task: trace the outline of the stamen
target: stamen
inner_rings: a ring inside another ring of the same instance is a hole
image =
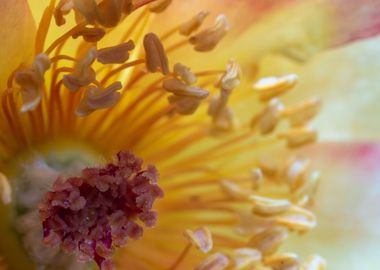
[[[224,15],[219,15],[216,19],[215,24],[214,26],[203,31],[197,34],[196,34],[189,39],[190,43],[193,45],[195,50],[201,52],[205,52],[210,51],[216,47],[217,45],[226,34],[229,29],[229,24],[226,16]]]
[[[267,101],[273,98],[283,94],[289,91],[296,84],[298,80],[298,76],[294,74],[289,74],[291,75],[287,75],[280,77],[268,77],[260,79],[260,80],[253,85],[253,89],[258,93],[259,93],[261,102],[262,101]]]
[[[23,104],[21,108],[21,112],[26,112],[35,109],[40,103],[44,86],[44,75],[46,71],[50,68],[50,60],[46,54],[40,54],[36,56],[34,61],[31,66],[23,70],[15,72],[15,79],[17,83],[21,86],[21,92],[23,99]]]
[[[211,233],[207,227],[202,227],[200,228],[199,228],[194,231],[187,229],[184,234],[193,245],[202,252],[204,253],[208,253],[213,247],[213,241]]]
[[[278,270],[299,269],[300,265],[300,263],[299,259],[297,255],[293,253],[282,253],[284,254],[279,254],[273,255],[269,257],[265,257],[263,261],[265,265],[270,267],[273,269]]]
[[[270,216],[279,214],[283,213],[289,209],[291,205],[289,201],[288,200],[280,199],[273,199],[254,195],[249,197],[249,198],[253,204],[252,212],[257,215],[262,216]]]
[[[146,57],[146,63],[147,69],[151,72],[161,71],[166,76],[169,72],[169,68],[167,56],[166,57],[165,51],[161,42],[158,37],[158,36],[153,33],[148,33],[144,38],[144,43],[143,41]]]
[[[244,190],[238,185],[234,182],[230,180],[229,180],[224,179],[220,181],[220,186],[223,192],[229,199],[238,200],[247,200],[248,198],[251,194],[249,191],[245,190]]]
[[[82,87],[86,86],[95,81],[96,76],[95,71],[91,67],[92,63],[96,60],[97,54],[96,49],[93,47],[88,51],[86,56],[77,62],[75,66],[72,74],[65,75],[63,78],[63,84],[70,90],[74,92],[78,90]]]
[[[251,120],[251,127],[254,128],[258,127],[259,128],[262,135],[264,135],[268,134],[273,131],[276,127],[280,119],[281,113],[284,109],[284,107],[281,102],[277,99],[272,99],[266,108],[265,108],[257,115]]]
[[[137,218],[148,227],[152,227],[156,222],[157,214],[151,210],[155,199],[163,196],[163,191],[157,186],[158,173],[154,166],[148,166],[147,170],[142,170],[142,161],[129,152],[118,152],[116,163],[109,164],[102,168],[87,168],[83,170],[81,176],[66,179],[60,178],[55,182],[52,191],[47,194],[39,209],[44,232],[44,243],[50,246],[59,245],[65,252],[77,254],[79,260],[85,261],[94,260],[102,270],[111,269],[112,263],[110,259],[113,252],[113,247],[119,247],[125,245],[128,239],[140,239],[143,233],[143,227],[137,223]]]
[[[205,19],[209,14],[209,12],[202,11],[198,13],[198,14],[188,21],[182,24],[179,28],[179,33],[182,35],[187,36],[191,35],[194,31],[198,30],[199,28],[202,24]]]
[[[251,170],[251,177],[253,189],[258,189],[262,184],[264,180],[264,176],[263,173],[260,168],[255,168]]]
[[[249,246],[259,250],[264,256],[270,255],[276,252],[281,245],[288,237],[288,233],[285,228],[284,228],[277,226],[273,227],[271,226],[256,234],[249,240],[248,245]]]
[[[172,265],[172,266],[167,269],[170,270],[174,270],[178,268],[178,267],[184,259],[185,259],[189,252],[192,246],[192,244],[190,243],[188,243],[180,254],[178,258],[176,260]]]
[[[225,73],[221,76],[220,80],[217,83],[217,87],[219,87],[224,90],[228,91],[229,94],[233,89],[237,88],[240,84],[241,75],[241,71],[240,67],[236,61],[232,60],[231,59],[227,65]]]
[[[105,88],[90,86],[87,88],[83,98],[78,106],[76,110],[76,115],[83,117],[88,115],[97,110],[102,109],[110,108],[114,106],[121,99],[121,95],[118,90],[122,89],[122,85],[120,82],[116,82]]]
[[[292,191],[296,190],[297,189],[304,184],[306,172],[307,172],[310,166],[310,161],[306,159],[303,159],[297,158],[295,159],[291,159],[288,163],[285,169],[284,176],[286,180],[287,180]]]
[[[191,72],[190,68],[186,66],[179,63],[177,63],[176,65],[175,63],[173,70],[174,74],[182,79],[186,84],[191,85],[196,83],[197,79],[194,73],[192,72]]]
[[[226,268],[229,264],[230,262],[229,258],[225,255],[221,253],[218,252],[208,257],[204,260],[196,267],[195,266],[195,270],[222,270]]]
[[[194,113],[199,106],[201,101],[206,98],[209,94],[209,92],[203,89],[193,86],[188,85],[177,79],[171,79],[163,81],[163,88],[169,92],[175,94],[168,97],[169,102],[176,105],[177,112],[181,114],[186,115]]]
[[[285,109],[282,114],[284,117],[288,118],[290,122],[293,127],[300,126],[304,125],[305,124],[317,115],[321,107],[321,100],[317,98],[315,98],[308,101],[303,102],[303,103],[292,106]]]
[[[316,219],[315,215],[311,212],[301,207],[295,206],[293,205],[288,211],[281,215],[275,218],[275,220],[278,224],[286,227],[291,230],[294,230],[300,232],[304,232],[309,230],[315,227],[316,225]]]
[[[250,248],[241,248],[239,249],[235,249],[232,254],[231,256],[233,259],[234,264],[234,268],[232,269],[239,270],[247,269],[251,267],[252,267],[257,263],[261,261],[261,254],[258,250]]]
[[[97,58],[100,63],[105,64],[119,64],[123,63],[129,59],[129,51],[133,50],[135,47],[134,43],[131,39],[130,41],[111,47],[101,49],[97,51]]]
[[[162,12],[171,4],[172,0],[158,0],[151,3],[148,5],[149,11],[156,13],[160,13]]]
[[[61,26],[65,24],[66,23],[66,19],[63,17],[68,14],[74,6],[73,1],[71,0],[60,0],[60,1],[57,5],[54,11],[54,16],[57,26]]]
[[[84,27],[84,28],[79,30],[72,34],[72,37],[75,39],[79,37],[80,36],[82,36],[85,41],[88,42],[94,43],[97,42],[103,38],[106,33],[104,29],[103,28],[95,27]]]
[[[318,255],[314,255],[307,258],[307,260],[302,266],[302,270],[325,270],[327,266],[325,259]]]
[[[283,138],[287,140],[288,147],[292,148],[295,147],[299,147],[313,142],[316,141],[318,133],[310,127],[301,127],[299,128],[295,128],[283,133],[279,134],[279,138]]]
[[[12,192],[11,187],[7,178],[4,174],[0,173],[0,193],[1,201],[5,204],[10,204],[12,200]]]

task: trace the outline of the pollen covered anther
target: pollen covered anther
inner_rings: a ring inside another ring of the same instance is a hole
[[[129,59],[129,51],[133,50],[135,47],[134,43],[131,39],[130,41],[114,46],[101,49],[97,51],[97,59],[100,63],[105,64],[119,64],[123,63]]]
[[[155,224],[158,215],[152,209],[153,204],[156,199],[163,196],[163,192],[157,184],[158,173],[155,167],[151,165],[144,169],[142,167],[142,161],[130,152],[124,151],[118,153],[116,162],[108,164],[101,168],[85,168],[80,176],[66,179],[60,178],[54,183],[52,191],[46,194],[44,201],[39,205],[39,210],[43,228],[44,242],[50,246],[58,245],[66,252],[76,254],[79,260],[86,261],[94,260],[101,269],[113,269],[112,263],[110,259],[115,247],[119,247],[125,245],[128,239],[138,239],[142,237],[143,231],[142,223],[149,227]]]
[[[114,106],[120,100],[121,94],[117,91],[123,88],[121,82],[114,82],[114,83],[105,88],[101,88],[94,86],[90,86],[87,88],[83,98],[78,106],[75,113],[79,116],[84,116],[88,115],[96,110],[110,108]]]
[[[201,52],[205,52],[210,51],[216,47],[221,40],[227,33],[229,29],[229,24],[226,16],[222,14],[216,18],[214,26],[200,32],[189,38],[189,42],[193,45],[195,50]]]
[[[36,56],[34,61],[31,66],[22,70],[16,72],[15,77],[16,82],[21,86],[21,92],[23,99],[23,104],[21,108],[21,112],[26,112],[35,109],[39,105],[41,100],[41,96],[44,86],[44,75],[46,71],[50,68],[51,62],[49,58],[46,54],[40,54]]]
[[[147,69],[151,72],[155,72],[159,71],[163,73],[165,75],[169,73],[169,70],[168,59],[165,52],[164,48],[158,36],[153,33],[148,33],[150,34],[145,35],[143,43],[145,51],[146,57],[146,65]]]
[[[200,12],[188,21],[182,24],[179,29],[179,32],[181,35],[188,36],[198,29],[202,24],[205,19],[209,14],[209,12],[202,11]]]
[[[97,42],[103,38],[106,32],[105,31],[103,28],[95,27],[84,27],[84,28],[79,30],[71,36],[75,39],[79,37],[80,36],[82,36],[85,41],[90,42]]]
[[[75,92],[81,88],[90,84],[96,79],[96,74],[94,70],[93,70],[91,66],[97,57],[97,53],[94,47],[87,52],[86,56],[77,62],[75,66],[72,74],[68,74],[63,77],[63,84],[70,90]]]

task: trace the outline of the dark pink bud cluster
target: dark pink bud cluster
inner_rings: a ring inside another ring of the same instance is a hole
[[[155,199],[163,196],[163,192],[157,184],[158,172],[154,166],[149,166],[143,171],[142,166],[142,161],[130,152],[122,151],[117,154],[117,159],[115,163],[111,163],[102,168],[87,168],[83,170],[81,176],[68,178],[58,178],[54,184],[52,191],[47,194],[39,209],[42,222],[44,240],[45,244],[52,246],[59,246],[66,252],[76,254],[79,260],[84,261],[94,260],[102,270],[115,268],[110,258],[115,247],[120,247],[126,244],[128,239],[140,239],[143,233],[142,223],[149,227],[155,224],[157,217],[157,213],[151,210]]]

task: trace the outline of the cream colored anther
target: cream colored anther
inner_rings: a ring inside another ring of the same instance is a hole
[[[193,86],[187,84],[177,79],[168,79],[163,82],[163,88],[167,91],[174,94],[168,97],[169,102],[176,105],[177,112],[181,114],[186,115],[194,113],[199,106],[201,101],[206,98],[210,94],[206,90]]]
[[[35,57],[33,62],[30,67],[26,68],[15,73],[15,81],[19,84],[21,88],[21,92],[23,100],[23,104],[21,108],[21,112],[26,112],[35,109],[40,103],[45,80],[44,79],[44,75],[46,71],[50,68],[51,63],[49,57],[45,54],[40,54]]]
[[[217,17],[214,26],[200,32],[189,38],[189,42],[194,46],[195,51],[205,52],[210,51],[216,47],[221,40],[227,33],[229,29],[229,24],[226,16],[222,14]]]
[[[191,85],[195,83],[196,83],[197,79],[194,73],[191,72],[190,68],[186,66],[179,63],[176,63],[173,68],[173,70],[174,74],[182,79],[186,84]]]
[[[73,1],[71,0],[60,0],[60,1],[57,5],[54,11],[54,15],[55,21],[58,26],[65,24],[66,20],[64,17],[66,15],[71,11],[74,6]]]
[[[230,199],[237,200],[247,200],[248,198],[251,194],[249,191],[245,190],[244,190],[238,185],[234,182],[230,180],[224,179],[220,181],[220,185],[221,189],[226,196]]]
[[[290,130],[286,132],[284,132],[278,135],[280,139],[281,138],[286,139],[288,147],[299,147],[313,142],[316,141],[318,135],[316,131],[310,127],[302,127],[298,128],[295,128]]]
[[[324,270],[327,268],[327,264],[325,259],[318,255],[314,255],[307,258],[306,262],[302,265],[301,270]]]
[[[93,86],[89,86],[86,90],[84,96],[76,110],[76,114],[79,116],[86,116],[95,111],[101,109],[110,108],[114,106],[121,98],[121,94],[117,91],[122,88],[122,84],[120,82],[116,82],[105,88],[100,88]]]
[[[149,11],[156,13],[160,13],[166,10],[166,9],[172,2],[172,0],[158,0],[148,5]]]
[[[168,60],[163,46],[158,36],[152,33],[148,33],[144,38],[143,44],[144,46],[146,58],[146,65],[147,69],[151,72],[155,72],[160,71],[164,74],[168,74],[169,72]]]
[[[12,193],[11,187],[7,178],[4,174],[0,173],[0,193],[1,199],[4,204],[8,204],[11,203],[12,198],[11,197],[11,191]]]
[[[204,253],[208,253],[213,247],[213,242],[212,235],[208,228],[206,227],[202,227],[200,228],[199,228],[194,231],[189,230],[189,229],[185,230],[184,234],[186,238],[188,238],[191,243],[198,249],[202,252]]]
[[[277,77],[268,77],[260,79],[260,80],[253,85],[253,90],[260,94],[260,99],[263,101],[267,101],[271,99],[287,92],[296,84],[298,80],[298,76],[294,74],[290,74],[285,76]]]
[[[236,61],[232,60],[231,59],[227,65],[226,70],[226,71],[221,77],[218,83],[217,82],[217,87],[219,87],[224,90],[230,92],[234,89],[240,85],[241,75],[241,71],[240,67]]]
[[[123,63],[129,59],[129,51],[133,50],[135,47],[134,43],[131,39],[130,41],[114,46],[101,49],[97,51],[97,59],[100,63],[105,64],[119,64]]]
[[[229,264],[230,263],[229,258],[225,255],[221,253],[218,252],[208,257],[204,260],[197,266],[196,265],[195,270],[222,270],[226,268]]]
[[[76,91],[83,87],[88,85],[95,81],[96,76],[95,72],[91,67],[92,63],[96,60],[97,54],[96,49],[93,47],[87,52],[86,56],[77,62],[75,66],[72,74],[65,75],[63,78],[63,83],[68,89],[72,91]]]
[[[230,257],[232,257],[233,261],[233,269],[236,270],[250,269],[250,267],[252,267],[261,260],[261,253],[257,249],[249,248],[238,248],[240,249],[235,249],[232,253]]]
[[[254,195],[249,197],[249,198],[253,205],[252,212],[257,215],[266,216],[276,215],[279,214],[283,213],[289,209],[291,205],[289,201],[284,199],[273,199]]]
[[[279,254],[273,255],[269,257],[265,257],[263,261],[265,265],[269,266],[270,267],[274,270],[294,270],[299,269],[300,265],[300,263],[299,259],[297,255],[293,253],[281,253],[283,254]]]
[[[254,128],[258,127],[263,135],[271,133],[276,127],[280,119],[281,114],[284,108],[283,104],[277,99],[272,99],[268,105],[257,115],[252,118],[251,123],[251,127]]]
[[[202,24],[205,19],[209,14],[209,12],[202,11],[200,12],[188,21],[182,24],[179,28],[179,32],[181,35],[188,36],[198,29]]]
[[[248,246],[252,247],[259,250],[264,256],[270,255],[276,252],[281,245],[287,238],[288,237],[288,233],[286,229],[278,226],[271,226],[267,228],[252,236],[248,243]]]
[[[275,216],[275,221],[280,225],[284,226],[291,230],[294,230],[299,232],[303,232],[311,229],[315,227],[317,223],[315,215],[311,212],[303,208],[296,206],[293,205],[289,210],[282,214],[276,217]]]
[[[306,124],[313,118],[317,115],[320,110],[321,106],[321,100],[317,98],[314,98],[310,100],[287,108],[286,107],[282,114],[284,117],[288,118],[292,126],[300,126]]]
[[[85,41],[90,42],[97,42],[103,38],[105,34],[106,33],[104,29],[96,27],[84,27],[73,34],[72,37],[75,39],[79,37],[80,36],[82,36]]]
[[[168,79],[163,82],[163,88],[169,92],[179,96],[194,97],[192,98],[202,99],[206,98],[209,94],[209,92],[200,88],[194,86],[190,86],[186,84],[185,84],[179,80],[175,79]]]
[[[306,173],[307,173],[310,166],[310,161],[306,159],[296,158],[292,158],[294,159],[289,160],[286,166],[284,171],[284,175],[283,175],[288,182],[291,189],[293,191],[297,189],[301,186],[302,186],[305,180]]]

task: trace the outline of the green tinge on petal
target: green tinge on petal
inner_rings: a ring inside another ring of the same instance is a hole
[[[34,48],[35,26],[28,4],[26,0],[2,0],[0,3],[0,35],[1,39],[0,46],[0,92],[6,87],[6,82],[12,71],[22,63],[29,60],[31,58]]]
[[[380,252],[379,248],[380,236],[379,230],[380,224],[380,210],[378,206],[380,201],[380,172],[378,168],[378,161],[380,157],[380,144],[372,144],[328,143],[312,146],[304,153],[314,161],[314,165],[322,171],[322,178],[316,201],[316,212],[318,220],[318,226],[312,231],[304,235],[292,237],[282,250],[298,252],[304,257],[308,255],[318,253],[327,259],[328,269],[360,270],[367,269],[380,269]]]

